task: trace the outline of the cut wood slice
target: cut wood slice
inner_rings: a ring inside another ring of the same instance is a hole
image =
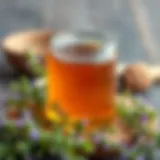
[[[53,35],[54,32],[52,30],[44,29],[34,29],[36,30],[32,30],[15,33],[8,36],[3,39],[2,44],[2,49],[4,53],[5,53],[9,63],[16,69],[24,74],[24,73],[28,75],[33,75],[32,70],[28,67],[25,54],[27,51],[32,50],[36,57],[40,57],[40,60],[41,58],[43,62],[43,57],[46,53],[49,47],[50,40]]]

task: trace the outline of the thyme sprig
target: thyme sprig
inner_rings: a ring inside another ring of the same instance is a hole
[[[41,77],[46,75],[45,74],[44,68],[40,60],[40,58],[38,58],[38,57],[32,50],[28,50],[30,51],[27,51],[25,55],[28,63],[28,68],[32,70],[31,71],[36,75]]]

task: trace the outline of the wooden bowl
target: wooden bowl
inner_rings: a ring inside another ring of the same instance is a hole
[[[44,55],[49,47],[49,43],[51,38],[53,34],[53,31],[46,29],[38,29],[36,30],[32,30],[15,33],[12,34],[4,38],[2,42],[2,49],[5,54],[8,61],[17,71],[19,71],[24,74],[31,76],[35,76],[31,68],[29,68],[27,64],[27,60],[25,54],[29,49],[32,49],[33,51],[40,60],[42,60]]]

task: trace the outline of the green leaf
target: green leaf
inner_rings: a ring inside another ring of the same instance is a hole
[[[156,145],[158,149],[159,148],[160,150],[160,132],[158,132],[155,137],[156,141]]]
[[[78,133],[82,133],[84,130],[84,126],[83,122],[79,121],[81,122],[77,122],[75,125],[75,131]]]
[[[8,151],[8,146],[2,143],[1,142],[0,149],[0,159],[2,159],[8,154],[9,150]]]
[[[39,76],[44,76],[44,72],[45,74],[44,69],[40,63],[37,59],[38,58],[34,55],[36,54],[31,51],[27,51],[29,52],[26,52],[26,57],[28,61],[29,66],[34,73]]]
[[[16,82],[11,82],[10,87],[12,90],[17,92],[18,90],[19,92],[19,84]]]
[[[26,140],[26,142],[22,141],[18,142],[17,141],[15,148],[16,146],[16,151],[22,154],[23,155],[28,155],[30,149],[29,148],[29,144],[28,144]]]

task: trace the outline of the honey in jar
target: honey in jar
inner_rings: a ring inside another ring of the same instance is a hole
[[[53,112],[51,104],[58,103],[62,110],[66,113],[71,117],[78,119],[99,120],[104,119],[110,122],[115,116],[115,94],[116,90],[115,69],[115,47],[113,43],[109,41],[106,42],[103,38],[103,35],[89,35],[80,33],[74,34],[70,33],[66,34],[64,33],[60,33],[53,37],[51,48],[52,46],[52,51],[46,55],[47,85],[48,83],[47,92],[47,107],[48,112]]]

